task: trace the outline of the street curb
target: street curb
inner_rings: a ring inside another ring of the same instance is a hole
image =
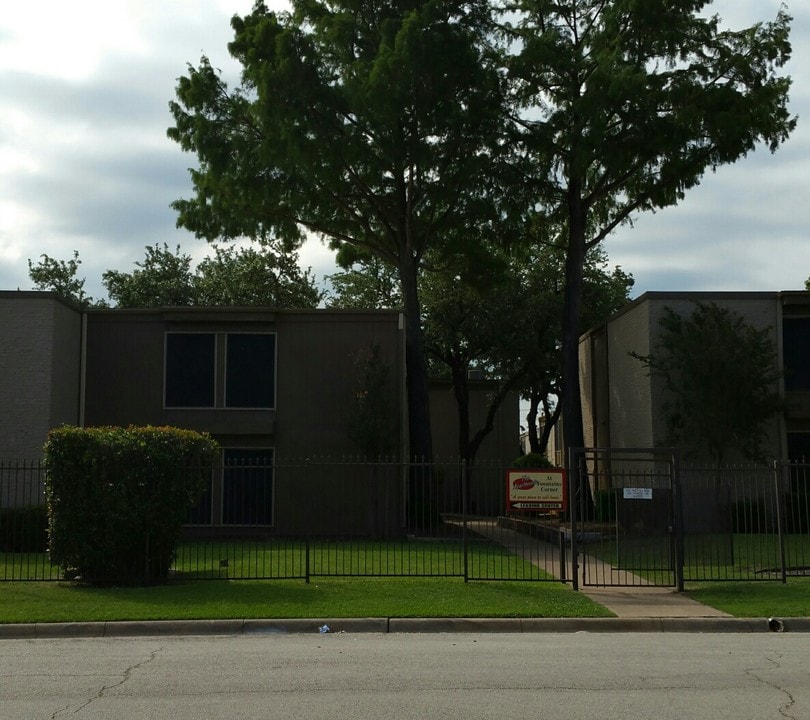
[[[773,633],[769,618],[706,618],[367,618],[299,619],[191,620],[0,624],[0,639],[51,639],[173,636],[250,635],[365,633],[564,633],[594,632],[651,633]],[[780,618],[782,632],[810,633],[810,618]]]

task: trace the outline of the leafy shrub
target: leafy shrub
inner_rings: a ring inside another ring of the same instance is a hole
[[[551,468],[555,467],[554,464],[549,461],[545,455],[538,453],[529,453],[519,457],[514,461],[513,466],[515,468],[534,468],[538,469]]]
[[[32,505],[12,508],[0,508],[0,551],[13,553],[44,552],[47,547],[47,511],[44,505]]]
[[[49,542],[52,563],[61,566],[66,576],[97,584],[133,584],[153,582],[167,577],[177,539],[183,522],[207,485],[218,446],[209,436],[190,431],[164,427],[117,427],[77,428],[68,426],[51,431],[45,446]]]

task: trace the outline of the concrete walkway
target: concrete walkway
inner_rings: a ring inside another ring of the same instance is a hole
[[[620,618],[630,619],[653,618],[709,618],[732,617],[726,613],[702,604],[671,588],[653,586],[644,578],[626,571],[616,569],[592,557],[586,557],[590,577],[608,578],[613,586],[580,586],[580,591],[591,599],[607,608]],[[532,538],[525,534],[484,521],[469,521],[467,527],[476,533],[507,548],[528,562],[557,578],[571,578],[573,574],[571,558],[567,558],[567,563],[563,576],[559,560],[559,549],[551,544]]]

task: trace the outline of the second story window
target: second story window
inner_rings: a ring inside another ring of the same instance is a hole
[[[205,409],[217,408],[240,409],[274,409],[276,381],[276,333],[167,332],[165,336],[165,360],[164,407],[174,409]]]
[[[215,405],[216,344],[214,333],[167,333],[165,347],[165,406],[175,408],[209,408]]]
[[[275,408],[275,334],[229,333],[226,337],[226,363],[225,406],[229,408]]]

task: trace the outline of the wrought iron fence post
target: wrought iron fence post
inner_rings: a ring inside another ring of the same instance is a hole
[[[671,481],[673,492],[673,521],[675,537],[675,575],[677,592],[684,592],[684,557],[685,553],[684,540],[683,518],[684,514],[683,507],[682,489],[680,479],[680,470],[679,459],[677,451],[673,451],[671,457]]]
[[[784,535],[784,524],[782,521],[782,506],[783,498],[782,487],[786,486],[781,481],[786,469],[789,473],[789,467],[777,460],[774,463],[774,483],[776,514],[776,520],[778,539],[778,543],[780,562],[781,581],[784,585],[787,580],[785,548]]]
[[[308,527],[305,538],[305,583],[310,584],[310,531]],[[309,474],[311,473],[311,463],[308,457],[304,462],[303,469],[305,480],[303,486],[306,487]]]
[[[467,515],[466,511],[467,507],[467,460],[462,457],[460,468],[461,490],[462,522],[462,538],[463,560],[463,568],[464,582],[467,583],[469,579],[468,564],[467,527]]]
[[[574,591],[579,591],[578,562],[577,537],[577,504],[579,501],[578,493],[579,485],[579,470],[577,453],[581,452],[574,448],[569,448],[568,457],[568,492],[570,516],[571,546],[572,578],[572,587]]]

